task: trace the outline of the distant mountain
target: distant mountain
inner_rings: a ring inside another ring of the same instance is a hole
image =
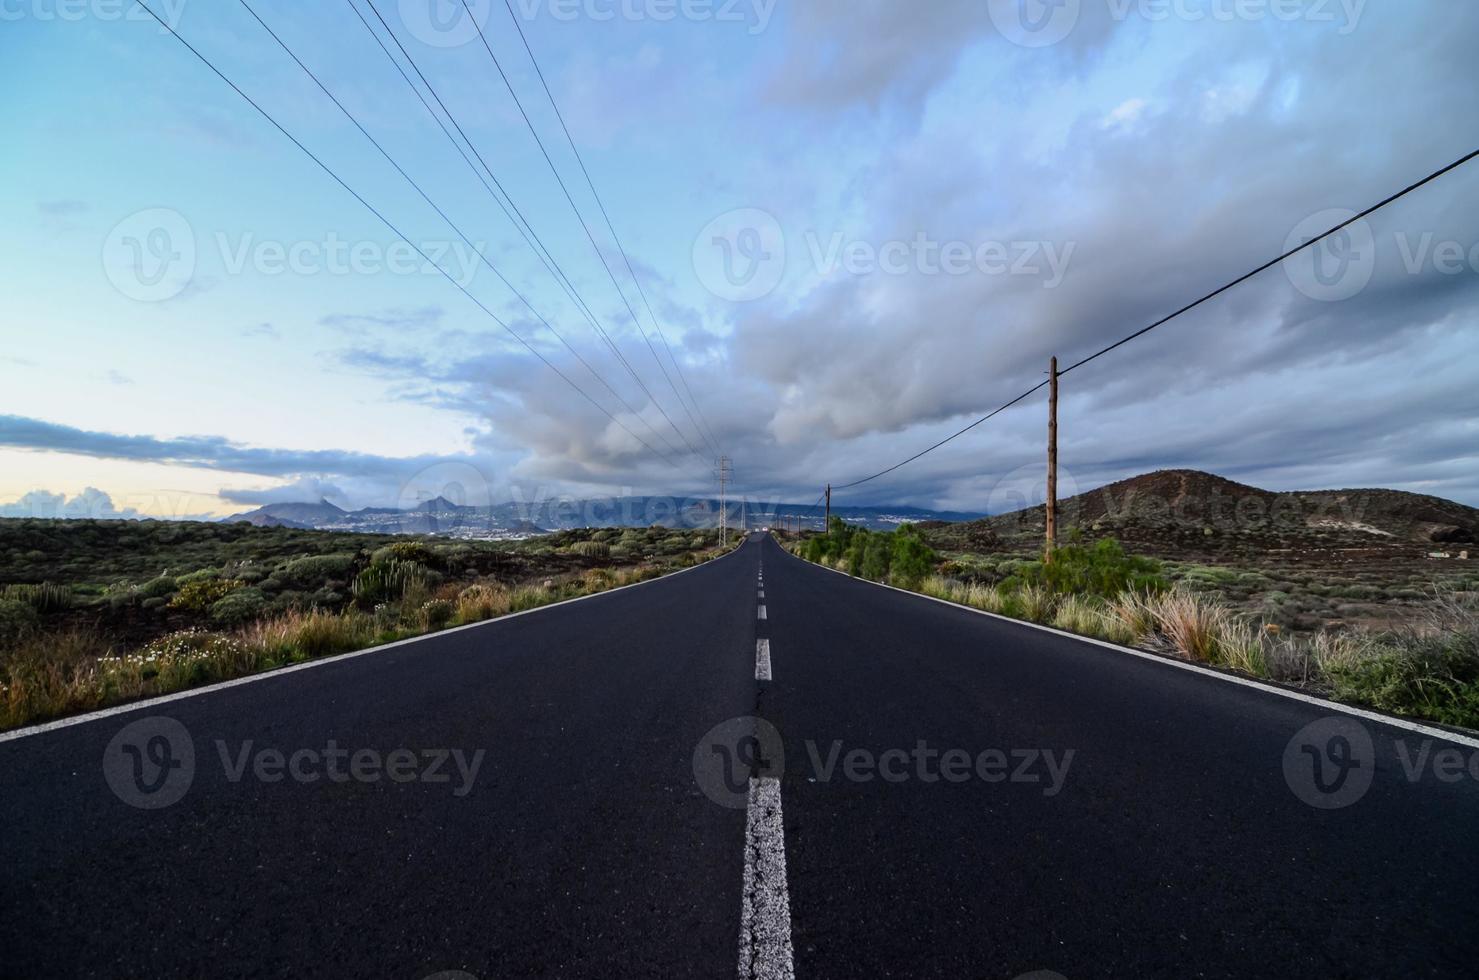
[[[260,526],[281,526],[299,528],[315,528],[338,520],[348,513],[324,498],[317,503],[296,502],[270,504],[246,513],[227,518],[227,522],[245,522]]]
[[[1322,549],[1425,548],[1473,542],[1479,533],[1479,509],[1433,496],[1386,489],[1275,492],[1253,487],[1199,470],[1161,470],[1115,482],[1059,502],[1059,524],[1065,536],[1076,528],[1089,537],[1112,536],[1146,553],[1209,553],[1235,551]],[[1045,532],[1045,509],[1042,505],[960,524],[925,524],[926,533],[939,547],[983,550],[1037,548]]]
[[[408,509],[370,508],[348,511],[328,502],[271,504],[224,519],[260,525],[376,533],[437,534],[463,538],[490,539],[520,538],[562,529],[592,526],[643,527],[654,525],[697,528],[719,526],[720,506],[718,499],[628,496],[585,500],[548,500],[536,503],[509,502],[490,506],[463,506],[439,496]],[[727,504],[729,526],[757,528],[785,523],[799,528],[820,529],[824,519],[822,507],[730,500]],[[904,522],[969,520],[978,515],[903,507],[838,507],[832,512],[849,522],[886,530]]]

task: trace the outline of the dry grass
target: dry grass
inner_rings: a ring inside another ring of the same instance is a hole
[[[253,623],[232,632],[184,631],[164,636],[134,651],[115,653],[97,634],[86,630],[55,633],[28,632],[0,654],[0,729],[12,728],[144,697],[154,696],[294,663],[362,649],[379,642],[433,632],[453,624],[478,622],[562,600],[653,579],[665,573],[663,566],[647,565],[627,568],[591,570],[575,577],[512,588],[483,583],[462,589],[410,587],[401,602],[381,604],[370,614],[352,608],[342,612],[308,609]],[[724,552],[714,549],[695,555],[685,552],[685,567],[717,557]]]

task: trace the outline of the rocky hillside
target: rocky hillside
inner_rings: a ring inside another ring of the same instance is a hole
[[[1114,536],[1136,551],[1175,558],[1295,550],[1371,549],[1416,552],[1471,545],[1479,534],[1479,509],[1432,496],[1385,489],[1358,489],[1275,493],[1195,470],[1163,470],[1119,481],[1060,502],[1060,535],[1079,533],[1091,538]],[[925,533],[941,548],[978,551],[1036,549],[1044,533],[1044,508],[1040,506],[965,523],[930,525]]]

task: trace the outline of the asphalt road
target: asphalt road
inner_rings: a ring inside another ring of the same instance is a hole
[[[0,975],[7,977],[422,977],[457,969],[478,978],[787,976],[806,978],[1101,976],[1472,976],[1478,959],[1479,771],[1474,749],[879,588],[797,561],[761,535],[727,558],[642,586],[0,744]],[[756,680],[763,639],[772,680]]]

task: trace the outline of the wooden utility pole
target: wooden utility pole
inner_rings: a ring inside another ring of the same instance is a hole
[[[825,489],[825,493],[826,507],[823,533],[829,533],[830,529],[830,508],[831,488],[829,483]]]
[[[1057,360],[1055,356],[1050,359],[1049,381],[1048,460],[1045,509],[1046,540],[1045,545],[1045,562],[1051,562],[1056,540],[1057,480],[1057,427],[1058,373]]]

